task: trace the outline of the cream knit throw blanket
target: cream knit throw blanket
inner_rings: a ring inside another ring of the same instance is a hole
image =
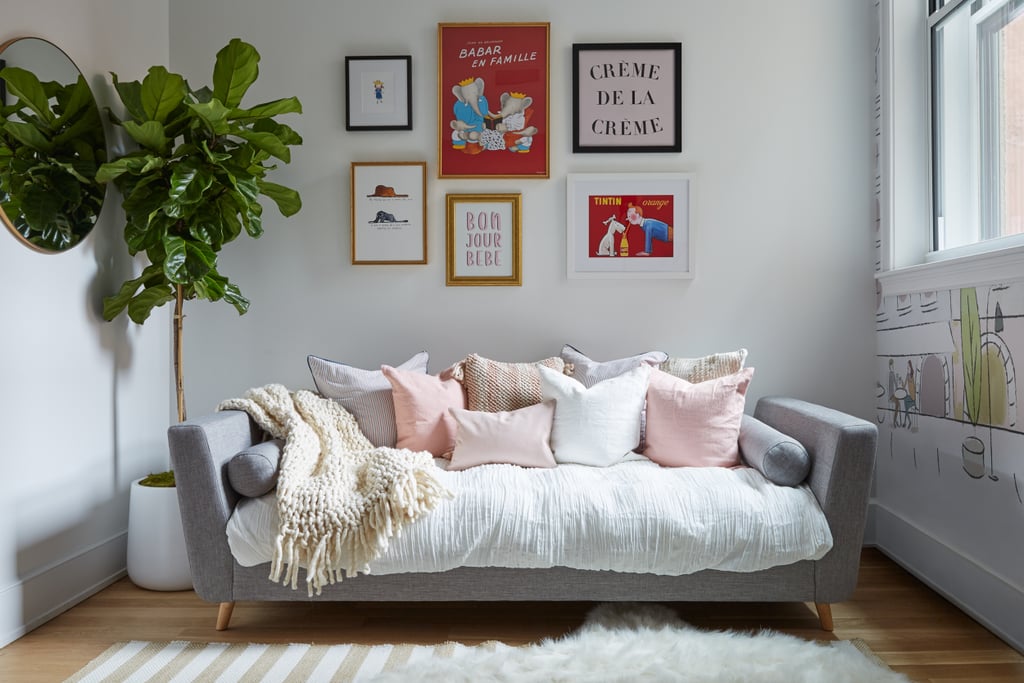
[[[222,401],[217,410],[244,410],[263,430],[284,441],[277,488],[280,522],[269,579],[296,587],[299,567],[306,566],[308,591],[319,595],[324,586],[343,579],[342,571],[350,577],[370,571],[368,564],[389,547],[389,539],[452,495],[433,475],[434,468],[431,453],[373,446],[359,429],[354,417],[336,402],[305,390],[291,393],[279,383],[248,390],[244,397]]]

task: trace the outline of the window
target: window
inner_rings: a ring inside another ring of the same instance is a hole
[[[957,249],[984,242],[990,247],[1024,244],[1024,0],[929,0],[928,14],[930,37],[931,67],[933,251]]]

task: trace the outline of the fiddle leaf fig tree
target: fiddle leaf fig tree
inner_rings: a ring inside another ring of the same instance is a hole
[[[149,263],[138,277],[126,281],[114,295],[104,299],[103,316],[110,321],[125,310],[132,321],[142,324],[155,308],[174,300],[174,359],[179,421],[185,419],[181,356],[181,336],[184,300],[226,301],[243,315],[250,305],[237,286],[218,271],[217,256],[224,246],[244,232],[257,239],[263,232],[261,195],[272,201],[283,216],[292,216],[302,208],[298,192],[265,179],[277,162],[290,163],[290,147],[303,141],[297,132],[274,118],[282,114],[301,113],[301,104],[294,96],[244,108],[241,101],[258,75],[259,54],[253,46],[234,38],[216,56],[212,86],[194,90],[182,76],[155,65],[142,81],[122,82],[112,73],[112,81],[126,113],[124,120],[110,113],[111,118],[139,147],[100,166],[97,176],[101,182],[114,182],[122,194],[126,221],[124,235],[130,254],[144,253]]]

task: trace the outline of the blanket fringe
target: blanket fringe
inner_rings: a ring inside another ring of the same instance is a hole
[[[430,453],[373,446],[359,429],[354,417],[336,402],[305,390],[292,393],[281,385],[273,384],[246,392],[245,398],[224,400],[217,409],[245,410],[265,431],[284,441],[278,486],[278,507],[281,525],[275,543],[269,580],[297,589],[300,566],[305,567],[308,595],[320,594],[323,587],[370,571],[369,563],[388,549],[390,541],[405,525],[419,518],[453,495],[435,477]]]

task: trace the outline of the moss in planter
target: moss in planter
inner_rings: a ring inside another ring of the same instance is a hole
[[[175,487],[175,480],[173,471],[167,471],[163,472],[150,474],[139,482],[141,486],[156,487]]]

